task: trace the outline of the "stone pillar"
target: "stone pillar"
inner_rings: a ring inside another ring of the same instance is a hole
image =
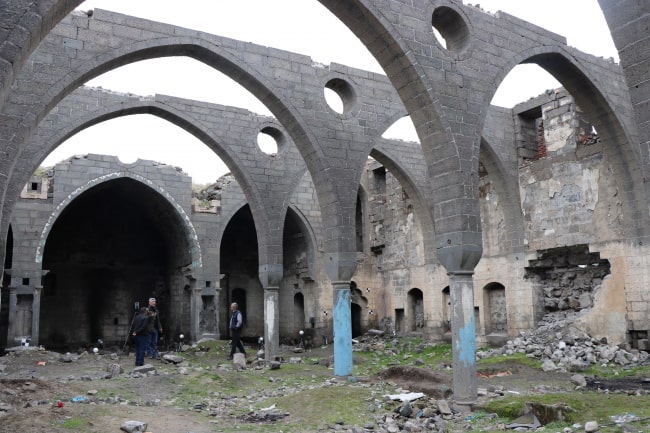
[[[471,411],[477,399],[476,353],[476,335],[474,313],[474,296],[472,276],[476,265],[480,259],[482,252],[480,233],[476,233],[464,240],[465,244],[457,245],[447,245],[437,250],[437,257],[448,273],[450,280],[450,302],[453,360],[453,396],[455,408],[460,411]]]
[[[352,337],[351,314],[350,291],[350,282],[338,281],[332,282],[334,291],[333,296],[333,314],[334,366],[334,374],[337,376],[348,376],[352,375],[353,368],[352,355]]]
[[[279,352],[279,286],[283,276],[283,264],[265,264],[259,266],[259,279],[264,289],[264,333],[265,355],[265,360],[272,360]]]
[[[14,286],[10,286],[9,289],[10,293],[9,298],[8,329],[7,336],[7,346],[10,347],[14,346],[15,342],[16,334],[16,329],[17,299],[17,288]]]
[[[200,330],[200,314],[202,307],[202,301],[201,294],[202,290],[200,287],[196,287],[196,284],[194,280],[192,280],[190,288],[190,292],[191,296],[190,301],[190,335],[191,341],[195,342],[201,337]]]
[[[33,293],[32,310],[32,325],[31,344],[35,346],[39,345],[40,329],[40,317],[41,297],[43,286],[36,286]]]
[[[477,374],[475,353],[476,349],[476,340],[474,310],[474,301],[472,273],[450,273],[451,328],[452,332],[453,358],[453,389],[454,403],[462,410],[470,410],[477,400]]]
[[[264,287],[264,328],[265,350],[265,360],[273,360],[273,357],[279,353],[279,287]]]
[[[327,253],[325,257],[325,269],[332,283],[333,289],[333,308],[332,306],[333,320],[334,360],[334,374],[337,376],[351,376],[353,367],[352,358],[352,340],[350,292],[350,281],[356,269],[356,251],[350,252]]]

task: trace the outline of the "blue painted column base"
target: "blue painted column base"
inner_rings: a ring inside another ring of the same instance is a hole
[[[460,410],[469,409],[476,403],[477,397],[476,339],[476,334],[474,312],[474,298],[472,273],[450,273],[451,326],[452,330],[453,360],[453,400]]]
[[[333,303],[333,312],[334,366],[334,374],[337,376],[350,376],[353,372],[352,349],[351,307],[350,302],[350,293],[349,282],[346,282],[344,286],[340,283],[334,284]]]

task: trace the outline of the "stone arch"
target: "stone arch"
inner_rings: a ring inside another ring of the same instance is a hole
[[[441,307],[442,311],[442,322],[441,327],[446,340],[451,338],[451,306],[450,287],[446,286],[442,291],[442,295],[441,297],[442,303]]]
[[[43,302],[39,303],[41,320],[37,331],[47,339],[48,344],[61,348],[101,338],[112,344],[125,341],[131,321],[132,301],[143,301],[152,296],[157,297],[167,331],[181,328],[185,319],[183,312],[186,307],[178,284],[186,280],[187,273],[202,272],[202,254],[194,228],[179,202],[172,200],[168,191],[137,174],[114,171],[98,178],[73,182],[80,186],[67,192],[65,196],[56,196],[48,222],[43,221],[43,233],[34,240],[39,258],[31,268],[43,271]],[[79,315],[78,324],[59,323],[70,314]],[[58,338],[69,333],[69,338]]]
[[[455,145],[451,136],[447,135],[447,130],[443,121],[439,115],[440,111],[439,100],[432,94],[426,81],[427,74],[417,60],[414,53],[403,40],[399,32],[380,10],[379,4],[370,0],[354,0],[350,1],[334,0],[318,0],[326,8],[346,25],[363,43],[385,71],[401,98],[416,127],[424,145],[431,140]],[[460,170],[460,161],[454,169]],[[429,28],[432,38],[434,31]]]
[[[491,175],[490,179],[496,186],[499,193],[503,194],[505,199],[502,207],[505,219],[505,224],[506,230],[504,235],[505,239],[504,245],[500,246],[508,252],[521,253],[523,248],[524,227],[520,204],[521,203],[518,185],[518,179],[512,175],[512,171],[507,169],[492,145],[483,136],[481,139],[480,161]]]
[[[219,138],[202,122],[194,118],[191,114],[159,101],[144,98],[117,103],[73,119],[54,134],[44,133],[49,140],[39,150],[34,150],[39,162],[60,144],[67,139],[82,130],[104,121],[128,115],[143,114],[150,114],[166,120],[198,138],[221,158],[235,177],[246,197],[256,222],[260,244],[261,257],[265,254],[263,230],[266,226],[267,216],[263,209],[264,207],[259,191],[239,156],[226,145],[220,142]],[[13,182],[17,186],[24,185],[28,177],[27,172]],[[30,146],[36,147],[39,136],[34,136],[30,142]],[[32,172],[38,167],[37,163],[33,165]]]
[[[286,210],[285,217],[285,222],[290,215],[298,225],[306,240],[306,248],[309,272],[309,278],[313,278],[315,276],[316,270],[314,269],[316,261],[316,254],[318,247],[318,243],[313,229],[307,217],[294,205],[290,204]],[[286,229],[286,225],[283,229]]]
[[[227,328],[230,316],[229,309],[230,304],[234,301],[234,291],[239,289],[241,293],[245,293],[246,305],[249,312],[259,312],[259,314],[247,314],[247,326],[243,329],[242,336],[263,335],[264,323],[264,314],[263,289],[259,277],[259,252],[256,223],[257,224],[247,203],[244,203],[240,206],[232,206],[232,211],[228,215],[224,215],[222,228],[217,237],[216,245],[219,251],[219,273],[223,275],[221,282],[221,296],[219,304],[223,308],[218,312],[224,320],[219,321]],[[221,335],[228,335],[228,329],[222,329]]]
[[[370,0],[318,0],[348,27],[368,49],[381,66],[392,83],[411,118],[418,134],[429,171],[436,174],[428,179],[433,199],[432,207],[444,205],[446,209],[465,208],[465,212],[450,217],[441,211],[431,216],[439,222],[436,228],[439,236],[434,240],[438,259],[446,269],[453,272],[473,270],[482,253],[478,201],[473,199],[471,192],[477,190],[476,177],[462,174],[473,165],[478,165],[478,158],[463,158],[474,153],[474,149],[466,149],[467,144],[458,140],[463,137],[453,132],[444,115],[443,104],[432,83],[426,66],[420,63],[417,50],[409,45],[412,41],[405,37],[395,24],[391,22],[381,10],[381,4]],[[416,31],[426,32],[433,42],[435,38],[432,25],[421,25]],[[418,7],[417,11],[431,18],[435,5],[429,5],[424,8]],[[453,59],[466,55],[464,51],[456,55],[439,52],[442,57]],[[445,155],[443,166],[435,156],[440,153]],[[445,197],[444,203],[434,203],[441,197]],[[442,176],[441,169],[446,173],[460,175]],[[457,13],[459,8],[452,6]]]
[[[536,64],[548,72],[561,83],[573,97],[591,123],[598,127],[598,133],[602,142],[607,144],[604,149],[618,167],[616,174],[621,185],[626,185],[623,189],[628,198],[622,202],[628,208],[627,215],[641,215],[647,220],[647,199],[643,184],[644,174],[648,169],[648,162],[642,160],[639,147],[637,145],[637,131],[631,123],[634,118],[631,112],[626,112],[627,105],[614,102],[615,95],[611,94],[601,82],[608,79],[612,82],[620,81],[621,85],[625,84],[617,74],[607,74],[603,68],[604,78],[596,79],[599,73],[593,61],[589,64],[580,58],[585,55],[559,45],[548,45],[526,50],[514,57],[504,67],[495,79],[496,84],[488,96],[491,100],[498,86],[510,70],[520,63],[531,63]],[[636,231],[629,235],[639,237],[646,235],[648,225],[628,220],[630,229]]]
[[[414,170],[407,170],[398,158],[387,152],[390,152],[388,144],[382,143],[382,146],[375,147],[371,152],[370,156],[374,158],[388,169],[391,173],[400,183],[413,203],[413,210],[418,219],[422,235],[425,256],[424,259],[426,264],[435,263],[435,226],[434,221],[429,209],[430,202],[427,198],[422,185],[423,179],[415,180],[418,173],[414,173]],[[411,149],[415,152],[418,152],[418,147]]]
[[[363,334],[364,330],[368,322],[368,314],[363,314],[364,311],[368,311],[368,299],[363,294],[362,290],[359,289],[355,281],[351,281],[350,284],[351,323],[351,329],[353,338]]]
[[[485,333],[488,343],[493,344],[498,344],[503,343],[508,336],[507,305],[506,292],[505,286],[497,282],[492,282],[485,285],[483,289],[483,295],[484,303],[483,307],[484,319]]]
[[[64,210],[78,197],[90,189],[100,184],[122,178],[129,178],[135,181],[139,182],[153,190],[166,200],[176,212],[183,226],[189,248],[188,255],[191,259],[191,267],[196,268],[202,267],[202,258],[201,249],[196,231],[192,223],[190,218],[180,204],[176,202],[172,195],[160,186],[138,174],[126,171],[110,173],[91,180],[79,187],[65,198],[62,202],[58,204],[50,216],[42,231],[36,248],[35,259],[36,263],[42,263],[44,248],[49,234],[54,224]]]
[[[214,68],[233,79],[260,99],[276,117],[293,139],[301,155],[318,154],[319,158],[309,158],[305,159],[308,170],[313,173],[321,172],[324,168],[319,165],[324,159],[321,148],[314,145],[316,141],[299,112],[275,85],[261,73],[242,59],[237,58],[225,48],[208,41],[189,37],[171,37],[137,42],[100,55],[83,63],[63,77],[48,90],[43,96],[39,112],[36,116],[37,123],[64,97],[85,82],[105,72],[133,62],[161,57],[178,56],[187,56]],[[320,197],[331,188],[331,182],[317,182],[315,186]]]
[[[155,116],[167,121],[199,139],[222,159],[237,180],[245,189],[250,188],[252,183],[249,176],[239,158],[235,153],[229,150],[228,146],[221,143],[208,126],[191,115],[190,111],[182,111],[172,106],[156,100],[143,98],[136,100],[119,101],[116,103],[71,119],[53,134],[49,131],[44,132],[47,136],[47,140],[44,145],[39,145],[40,139],[36,136],[29,141],[29,149],[34,151],[35,159],[39,160],[31,168],[36,169],[41,161],[58,146],[66,140],[85,129],[106,121],[130,115],[147,114]]]
[[[339,195],[335,184],[324,178],[328,172],[324,166],[325,157],[321,148],[315,145],[316,139],[299,112],[289,99],[268,79],[252,65],[247,64],[245,60],[238,58],[238,52],[233,53],[229,44],[220,45],[192,36],[178,36],[137,42],[105,53],[100,53],[94,58],[83,63],[65,75],[46,90],[44,95],[35,99],[40,100],[30,109],[34,114],[35,122],[39,122],[52,108],[76,87],[87,80],[109,70],[132,62],[151,58],[169,56],[188,56],[206,64],[237,80],[242,86],[255,94],[277,117],[279,121],[293,139],[307,166],[307,170],[313,175],[320,176],[321,181],[314,182],[318,197],[335,197]],[[347,237],[343,234],[327,240],[325,247],[331,254],[328,259],[333,263],[346,262],[338,269],[343,269],[350,264],[340,257],[337,250],[346,248]],[[262,277],[271,281],[279,276],[279,264],[272,263],[273,255],[262,248],[264,265],[260,270]],[[327,215],[339,215],[345,212],[337,199],[323,205],[323,212]],[[9,155],[9,178],[12,183],[15,165],[11,161],[18,160]],[[17,146],[16,158],[20,158],[26,150],[21,146]],[[255,207],[251,207],[256,216],[261,218],[266,215]],[[15,194],[17,186],[9,190],[4,193],[9,196]],[[257,226],[262,230],[269,226],[265,221]],[[326,221],[336,221],[335,217],[322,219]]]
[[[0,44],[8,42],[1,56],[4,61],[0,62],[0,108],[2,108],[6,96],[15,78],[28,58],[41,41],[58,22],[80,4],[83,0],[60,1],[62,0],[46,1],[41,0],[34,2],[25,2],[23,7],[4,8],[2,13],[8,15],[3,18],[3,27],[9,30],[4,40],[0,40]]]
[[[424,296],[422,291],[418,288],[411,288],[407,294],[407,300],[408,316],[407,331],[422,331],[426,327],[426,323],[424,309]]]

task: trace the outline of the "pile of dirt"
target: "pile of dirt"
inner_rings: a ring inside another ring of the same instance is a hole
[[[452,379],[450,375],[439,373],[427,368],[421,368],[410,366],[393,366],[376,375],[378,380],[389,381],[404,389],[415,392],[421,392],[432,398],[441,399],[446,399],[452,396]]]

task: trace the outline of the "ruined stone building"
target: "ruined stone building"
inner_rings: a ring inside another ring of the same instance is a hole
[[[306,56],[102,10],[86,13],[72,11],[81,1],[42,0],[31,2],[3,0],[0,27],[0,187],[0,246],[4,267],[0,314],[0,343],[11,346],[23,338],[52,347],[91,344],[96,339],[121,343],[132,320],[134,303],[158,296],[170,340],[182,332],[195,341],[205,336],[227,338],[227,304],[237,300],[245,315],[247,337],[265,336],[268,356],[303,329],[316,343],[333,342],[336,375],[352,374],[352,338],[371,328],[451,340],[454,354],[454,401],[462,407],[476,399],[475,349],[532,329],[547,311],[580,311],[579,326],[592,335],[646,349],[650,306],[646,288],[650,277],[648,190],[648,66],[644,31],[650,12],[637,2],[599,0],[620,53],[621,65],[568,47],[565,38],[504,13],[493,15],[457,1],[319,0],[357,35],[384,69],[386,76],[337,64],[320,65]],[[231,173],[199,197],[192,196],[191,179],[179,169],[145,160],[126,165],[112,157],[88,154],[58,163],[46,177],[33,177],[35,170],[52,150],[78,131],[108,119],[139,113],[157,115],[198,137],[226,163]],[[88,79],[134,61],[165,56],[190,56],[230,76],[265,103],[274,117],[259,116],[246,110],[160,95],[141,97],[82,86]],[[488,103],[507,72],[520,63],[535,63],[552,74],[563,86],[508,110]],[[417,128],[420,144],[381,138],[391,124],[408,114]],[[262,153],[255,140],[260,132],[276,139],[277,154]],[[328,107],[322,89],[333,89],[344,103],[340,113]],[[446,39],[444,46],[433,36],[434,27]]]

